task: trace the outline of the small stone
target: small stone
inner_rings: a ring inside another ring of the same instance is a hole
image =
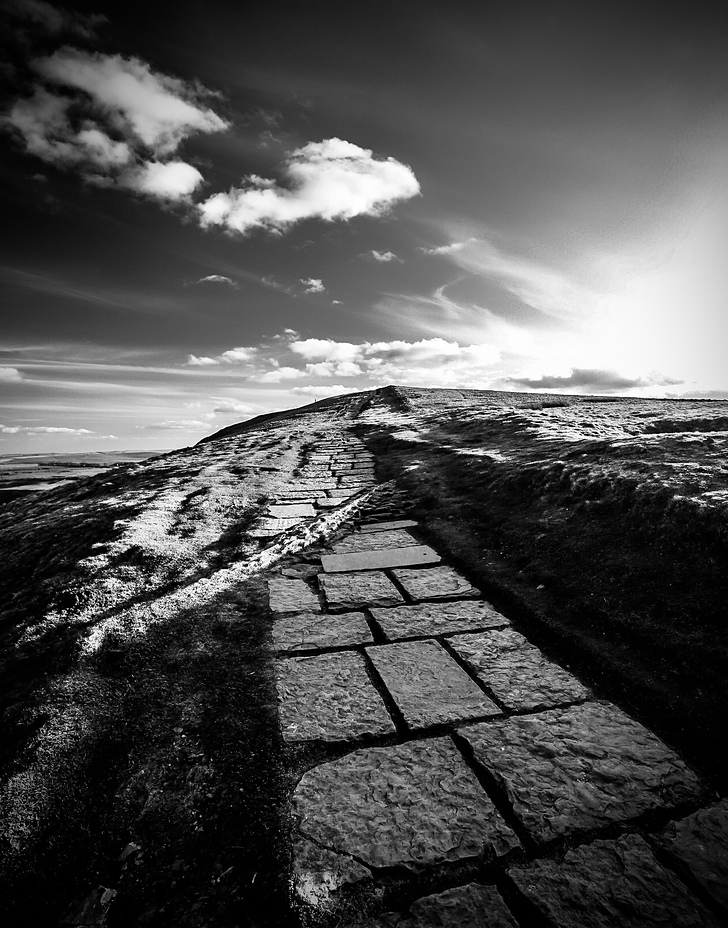
[[[337,652],[313,657],[293,658],[276,662],[276,672],[283,739],[290,742],[312,740],[335,741],[353,740],[363,736],[393,732],[395,727],[381,699],[369,678],[362,655],[352,652]]]
[[[713,806],[700,810],[679,821],[670,823],[657,838],[659,844],[667,850],[683,871],[687,871],[719,905],[728,911],[728,799]]]
[[[627,835],[615,841],[597,841],[567,852],[562,861],[550,860],[537,861],[527,867],[511,867],[509,874],[524,895],[554,924],[562,928],[651,928],[655,926],[674,928],[718,928],[718,922],[673,874],[664,869],[653,856],[646,842],[638,835]]]
[[[476,630],[508,624],[508,620],[484,601],[465,600],[452,602],[426,603],[388,608],[376,608],[371,611],[383,631],[389,641],[417,637],[432,637]]]
[[[436,894],[424,897],[413,902],[407,915],[389,912],[372,921],[366,922],[364,928],[519,928],[495,887],[471,883]]]
[[[400,548],[386,548],[375,550],[321,556],[322,566],[327,573],[334,573],[350,571],[362,571],[391,568],[395,567],[439,563],[440,557],[433,549],[424,545],[413,545]]]
[[[295,791],[293,802],[302,835],[338,853],[350,855],[370,867],[402,867],[416,871],[425,866],[485,856],[490,859],[502,856],[519,845],[517,838],[501,817],[450,739],[438,738],[392,746],[355,751],[337,760],[315,767],[304,774]]]
[[[305,651],[336,647],[343,647],[372,642],[371,632],[362,612],[350,612],[343,614],[304,613],[278,619],[273,625],[272,632],[274,645],[277,651]]]
[[[292,613],[308,611],[320,611],[318,597],[303,580],[291,579],[276,579],[268,580],[270,607],[273,612],[282,613]]]
[[[129,842],[122,851],[118,858],[119,862],[123,862],[132,856],[137,854],[141,849],[139,845],[133,842]]]
[[[481,634],[456,636],[450,639],[450,644],[460,657],[464,659],[482,681],[508,709],[521,710],[553,706],[588,698],[591,693],[578,680],[558,665],[547,660],[541,651],[512,629],[486,631]]]
[[[394,571],[396,577],[414,602],[439,599],[480,597],[479,591],[453,569],[445,566],[441,566],[424,570],[399,569]]]
[[[334,610],[359,609],[368,605],[377,606],[386,606],[395,605],[403,601],[401,595],[385,574],[379,571],[367,571],[359,573],[323,574],[319,576],[319,583],[323,591],[326,602],[329,608]]]
[[[381,645],[368,648],[367,653],[409,726],[416,728],[477,717],[500,715],[501,711],[436,641],[408,641],[389,645]]]
[[[465,727],[459,730],[473,748],[475,758],[503,785],[516,814],[537,842],[545,842],[564,835],[630,820],[650,810],[668,808],[699,798],[703,791],[697,778],[679,757],[652,733],[611,704],[597,702],[525,716],[518,716]]]

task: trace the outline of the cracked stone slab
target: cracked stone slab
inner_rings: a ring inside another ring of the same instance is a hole
[[[295,579],[279,579],[275,578],[268,581],[270,607],[273,612],[282,613],[292,613],[308,611],[320,611],[320,606],[318,598],[311,588],[303,580]]]
[[[484,716],[500,715],[501,711],[440,645],[434,641],[409,641],[370,647],[367,652],[392,697],[409,725],[414,728]]]
[[[268,507],[268,511],[271,516],[275,518],[292,518],[297,519],[311,517],[315,516],[315,511],[313,505],[306,503],[292,503],[290,504],[273,504]]]
[[[655,735],[611,704],[596,702],[464,727],[460,731],[472,747],[476,758],[504,788],[517,816],[536,840],[542,842],[570,833],[630,820],[649,810],[669,808],[700,797],[703,790],[697,778],[682,760]]]
[[[373,533],[398,529],[412,528],[418,526],[418,522],[410,519],[403,519],[401,520],[394,520],[382,522],[365,524],[360,527],[360,532],[365,533]]]
[[[408,605],[392,608],[373,608],[372,613],[389,641],[418,637],[433,637],[471,631],[508,624],[508,620],[485,601],[462,601]]]
[[[547,708],[587,698],[591,695],[589,690],[573,676],[557,664],[551,662],[530,642],[512,629],[485,631],[480,634],[457,636],[450,639],[450,645],[507,708],[515,710],[523,710],[541,707]]]
[[[372,643],[372,635],[363,613],[351,612],[344,614],[302,613],[278,619],[273,625],[272,632],[274,646],[277,651],[303,651],[337,647],[345,647]]]
[[[713,806],[700,810],[679,821],[670,823],[657,837],[658,844],[667,850],[683,872],[688,872],[719,905],[728,911],[728,799]]]
[[[324,908],[342,886],[349,886],[371,878],[371,872],[361,864],[351,858],[326,849],[298,835],[294,840],[292,849],[293,879],[296,894],[301,901],[317,908]]]
[[[440,557],[431,547],[424,545],[413,545],[400,548],[385,548],[356,552],[326,555],[321,554],[321,561],[324,571],[331,573],[350,571],[364,571],[416,565],[436,564],[440,562]]]
[[[357,533],[351,534],[334,543],[332,550],[336,553],[346,553],[375,550],[383,548],[398,548],[422,544],[408,532],[403,530],[390,530],[373,533]]]
[[[471,883],[415,900],[410,907],[408,914],[388,912],[371,921],[366,922],[362,928],[519,928],[497,889],[493,886]]]
[[[391,746],[355,751],[339,759],[316,767],[304,774],[294,793],[293,802],[301,834],[338,853],[350,855],[369,867],[379,868],[400,866],[415,871],[429,865],[480,857],[501,857],[519,845],[518,839],[501,817],[450,739],[438,738]]]
[[[414,602],[439,599],[480,597],[481,593],[451,567],[441,566],[424,570],[400,569],[393,571],[396,577]]]
[[[552,923],[562,928],[691,928],[718,928],[718,922],[678,879],[655,859],[644,839],[637,835],[627,835],[615,841],[597,841],[567,852],[562,861],[548,860],[538,861],[527,867],[513,867],[508,872],[518,887]]]
[[[353,740],[360,737],[395,732],[395,727],[380,697],[369,678],[363,656],[355,652],[336,652],[317,656],[284,659],[276,662],[276,671],[281,727],[284,740],[291,742],[308,740],[341,741]]]
[[[319,582],[329,609],[341,610],[362,608],[368,605],[377,606],[389,606],[404,602],[401,595],[389,578],[382,571],[368,571],[359,573],[323,574],[319,576]]]

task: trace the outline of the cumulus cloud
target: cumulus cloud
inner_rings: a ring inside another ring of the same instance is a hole
[[[0,366],[0,382],[6,383],[19,382],[23,380],[23,377],[19,370],[13,367],[4,366]]]
[[[382,252],[373,249],[366,253],[364,257],[381,263],[402,262],[401,258],[391,251],[386,251]]]
[[[53,434],[82,436],[95,434],[94,432],[83,428],[79,429],[64,427],[34,426],[30,427],[20,426],[7,426],[0,423],[0,433],[5,434],[25,434],[29,435],[40,434]]]
[[[212,397],[214,404],[212,411],[214,415],[221,414],[250,414],[254,412],[254,407],[250,405],[231,398],[221,397]]]
[[[232,364],[251,361],[255,359],[257,352],[257,348],[253,347],[244,347],[240,346],[226,351],[214,357],[199,357],[193,354],[189,354],[186,362],[188,366],[206,367],[217,366],[225,364]]]
[[[37,87],[32,96],[16,100],[5,122],[23,141],[28,152],[60,168],[78,170],[86,180],[96,184],[126,188],[139,194],[166,201],[187,200],[203,181],[201,173],[193,166],[174,156],[181,143],[192,134],[223,131],[229,125],[206,104],[209,92],[153,70],[142,60],[64,47],[51,56],[33,61],[33,67],[46,85]]]
[[[309,396],[315,398],[326,398],[351,392],[351,388],[340,384],[333,385],[316,385],[293,387],[289,391],[296,395]]]
[[[645,377],[632,377],[621,374],[613,370],[585,368],[573,368],[567,376],[545,375],[538,378],[509,378],[510,383],[536,390],[561,390],[566,391],[606,393],[647,387],[675,385],[685,382],[656,374]]]
[[[207,284],[207,283],[218,284],[223,284],[231,287],[237,289],[239,284],[231,278],[223,275],[215,274],[211,274],[203,277],[193,282],[192,285]]]
[[[287,366],[275,367],[271,370],[257,373],[251,377],[251,380],[261,383],[278,383],[288,380],[297,379],[306,376],[306,371],[300,369]]]
[[[372,151],[337,138],[311,143],[290,153],[284,165],[285,186],[257,175],[249,175],[245,180],[244,186],[211,196],[198,207],[202,226],[221,226],[229,231],[246,234],[255,229],[281,234],[295,224],[306,219],[317,218],[325,221],[348,220],[360,215],[380,216],[396,203],[416,196],[420,191],[419,184],[411,168],[391,157],[377,160]]]
[[[318,293],[325,292],[325,288],[321,279],[309,278],[301,279],[299,280],[304,286],[304,293]]]

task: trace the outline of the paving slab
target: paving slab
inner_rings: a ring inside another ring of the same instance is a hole
[[[275,518],[293,518],[298,519],[312,517],[316,514],[313,506],[309,503],[292,503],[290,504],[273,504],[268,506],[268,513]]]
[[[374,550],[381,548],[399,548],[421,544],[409,532],[402,530],[392,530],[375,533],[354,533],[347,536],[338,541],[331,547],[335,553],[343,553]]]
[[[319,575],[319,582],[329,609],[336,610],[358,609],[367,606],[389,606],[404,602],[401,595],[389,578],[382,571],[367,571],[360,573],[325,574]]]
[[[698,882],[717,904],[728,910],[728,799],[717,804],[698,811],[679,821],[670,823],[658,836],[659,845],[666,849],[681,870]]]
[[[366,524],[360,526],[361,533],[369,533],[409,528],[418,526],[418,522],[410,519],[403,519],[401,520],[395,520]]]
[[[270,607],[273,612],[282,613],[288,613],[320,611],[320,606],[318,598],[314,592],[302,579],[275,579],[268,580]]]
[[[355,488],[341,488],[335,487],[333,488],[329,488],[326,492],[328,497],[334,499],[348,499],[359,491]]]
[[[247,532],[251,537],[255,537],[260,534],[267,536],[271,534],[279,534],[288,529],[297,526],[301,524],[302,519],[298,517],[280,518],[269,518],[263,517]]]
[[[393,733],[395,727],[379,695],[370,680],[363,656],[355,652],[337,652],[310,657],[290,658],[275,662],[282,734],[285,741],[291,742],[312,740],[335,741],[350,741],[363,736]]]
[[[519,928],[496,887],[471,883],[415,900],[406,914],[389,912],[363,924],[362,928]]]
[[[562,861],[548,859],[536,862],[527,867],[513,867],[508,872],[519,889],[552,923],[562,928],[717,928],[718,922],[678,879],[655,859],[644,839],[637,835],[628,835],[613,841],[597,841],[567,852]]]
[[[350,571],[364,571],[407,566],[435,564],[440,562],[440,557],[431,547],[424,545],[414,545],[398,548],[386,548],[348,553],[321,555],[321,560],[324,571],[328,573],[334,573]]]
[[[467,726],[459,730],[472,747],[476,759],[502,784],[518,817],[537,842],[545,842],[563,835],[630,820],[649,810],[670,808],[701,797],[703,790],[697,778],[681,759],[655,735],[611,704],[594,702],[568,708]]]
[[[355,612],[342,614],[302,613],[278,619],[273,625],[272,632],[274,646],[277,651],[308,651],[336,647],[346,647],[373,642],[370,629],[363,613]]]
[[[332,499],[325,497],[321,497],[315,500],[317,507],[324,509],[332,509],[336,508],[342,504],[343,500]]]
[[[420,601],[453,598],[462,598],[479,597],[481,593],[463,577],[450,567],[442,566],[421,571],[417,570],[401,569],[393,571],[396,577],[413,601]]]
[[[363,475],[361,476],[340,476],[336,478],[338,482],[336,485],[340,487],[357,487],[372,486],[374,483],[374,479]]]
[[[322,490],[337,487],[337,478],[332,477],[302,477],[296,478],[296,484],[295,489],[305,492],[316,490]]]
[[[351,858],[323,848],[313,842],[299,836],[294,839],[292,849],[293,883],[296,894],[300,901],[320,909],[325,907],[330,903],[331,899],[342,886],[350,886],[372,878],[371,871]]]
[[[366,651],[410,728],[418,728],[477,717],[498,715],[502,712],[440,645],[434,641],[408,641],[370,647]]]
[[[521,635],[510,629],[486,631],[480,634],[465,635],[452,637],[449,642],[452,647],[482,681],[507,708],[517,710],[552,707],[588,698],[591,692],[573,676],[558,665],[549,661],[542,652]]]
[[[337,853],[351,855],[366,866],[378,868],[399,866],[416,871],[428,865],[485,856],[490,859],[503,856],[518,845],[518,839],[501,817],[450,739],[436,738],[392,746],[355,751],[339,759],[316,767],[304,774],[294,793],[293,803],[302,835]]]
[[[372,608],[372,613],[389,641],[418,637],[431,637],[478,630],[508,624],[508,620],[489,604],[481,600],[465,600],[456,602],[427,603],[400,606],[395,608]]]

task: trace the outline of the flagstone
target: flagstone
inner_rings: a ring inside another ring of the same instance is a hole
[[[369,606],[390,606],[403,602],[401,595],[386,575],[380,571],[368,571],[360,573],[323,574],[318,579],[328,607],[335,610],[354,609]]]
[[[414,545],[400,548],[388,548],[330,555],[321,555],[321,560],[324,570],[329,573],[352,571],[366,571],[376,569],[385,569],[397,567],[439,563],[441,557],[431,548],[424,545]]]
[[[311,657],[290,658],[276,662],[276,672],[283,739],[290,742],[307,740],[348,741],[367,735],[384,734],[395,731],[395,727],[379,695],[370,680],[363,656],[356,652],[335,652]]]
[[[315,516],[315,511],[312,505],[307,503],[294,503],[292,504],[286,504],[270,505],[267,510],[271,516],[277,518],[306,518]]]
[[[467,674],[436,641],[406,641],[405,642],[369,647],[367,652],[390,694],[410,727],[417,728],[478,717],[498,715],[502,712]]]
[[[594,702],[572,707],[463,727],[460,731],[473,748],[475,757],[504,787],[517,816],[536,840],[542,842],[567,834],[630,820],[650,810],[670,808],[700,797],[703,791],[697,778],[681,759],[656,736],[611,704]]]
[[[508,709],[523,710],[541,707],[551,707],[588,698],[591,692],[573,676],[557,664],[551,662],[530,642],[511,628],[453,637],[448,642],[458,654],[473,670],[479,678]]]
[[[344,647],[373,642],[372,635],[365,617],[361,612],[351,612],[342,614],[301,613],[278,619],[273,625],[272,632],[274,647],[279,651],[307,651],[335,647]]]
[[[374,533],[384,531],[414,527],[418,526],[417,521],[407,519],[397,520],[366,524],[362,525],[360,528],[361,533]]]
[[[337,478],[338,482],[338,486],[343,487],[364,486],[368,486],[372,485],[374,481],[373,478],[365,475],[350,476],[340,476]]]
[[[495,626],[508,625],[508,620],[485,601],[462,600],[453,602],[425,603],[414,605],[405,605],[393,608],[373,608],[372,613],[389,641],[418,637],[433,637],[461,632],[475,631]]]
[[[306,772],[295,790],[293,802],[302,835],[338,853],[350,855],[370,868],[401,867],[417,871],[424,866],[482,857],[501,857],[518,845],[518,839],[501,817],[450,739],[435,738],[398,745],[354,751],[337,760],[322,764]]]
[[[479,591],[453,569],[445,565],[424,570],[400,569],[394,571],[394,575],[414,602],[430,600],[453,598],[480,597]]]
[[[371,871],[348,856],[338,854],[298,835],[293,841],[292,854],[293,885],[299,900],[313,907],[324,908],[341,887],[356,884],[371,878]]]
[[[317,595],[302,579],[281,579],[275,578],[268,581],[270,608],[273,612],[282,613],[290,613],[314,611],[320,611],[320,604]]]
[[[418,899],[413,902],[407,914],[388,912],[370,921],[365,922],[362,928],[519,928],[497,889],[493,886],[471,883]]]
[[[399,548],[407,546],[414,546],[420,544],[408,531],[394,530],[372,533],[353,533],[338,541],[331,547],[336,554],[349,552],[368,551],[383,548]]]
[[[512,867],[508,873],[520,890],[552,924],[565,928],[653,928],[658,925],[673,928],[718,928],[718,922],[688,889],[656,860],[644,839],[637,835],[629,834],[615,840],[600,840],[566,852],[562,860],[547,859],[536,861],[526,867]]]
[[[326,489],[327,496],[333,499],[344,499],[349,498],[358,492],[356,488],[345,488],[335,487]]]

